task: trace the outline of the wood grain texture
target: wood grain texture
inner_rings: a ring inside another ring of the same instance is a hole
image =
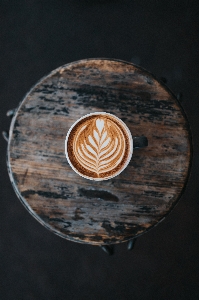
[[[46,227],[61,236],[74,241],[99,245],[123,242],[143,233],[155,225],[170,212],[179,199],[186,184],[189,173],[192,149],[188,124],[184,113],[177,100],[167,88],[146,71],[127,62],[103,59],[90,59],[76,62],[58,68],[34,86],[21,103],[11,123],[9,138],[7,165],[12,184],[19,198],[32,215]],[[115,115],[123,120],[129,128],[133,136],[147,136],[149,144],[147,148],[135,150],[129,165],[121,174],[114,178],[106,181],[94,182],[83,178],[74,172],[67,162],[64,148],[65,138],[70,127],[75,121],[86,114],[100,111],[104,111]]]

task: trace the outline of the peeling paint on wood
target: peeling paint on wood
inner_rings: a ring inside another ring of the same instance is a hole
[[[11,124],[8,147],[8,157],[7,162],[9,175],[15,192],[28,211],[44,226],[64,238],[74,241],[99,245],[123,242],[129,240],[153,227],[170,212],[179,199],[185,187],[189,173],[192,147],[189,127],[184,113],[178,101],[163,83],[158,82],[150,73],[130,63],[115,60],[97,59],[88,59],[69,64],[57,69],[39,82],[26,96],[16,111]],[[105,111],[115,115],[123,120],[130,130],[133,136],[146,136],[148,140],[148,147],[134,151],[131,161],[127,168],[115,178],[106,181],[94,182],[83,178],[74,172],[66,160],[64,146],[66,134],[73,123],[87,113]]]

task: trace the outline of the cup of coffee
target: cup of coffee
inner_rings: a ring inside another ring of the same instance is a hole
[[[122,172],[126,168],[130,161],[133,153],[133,139],[130,131],[124,122],[113,114],[102,112],[95,112],[84,116],[79,119],[72,125],[67,134],[65,142],[65,152],[67,160],[74,171],[81,176],[87,179],[99,181],[103,180],[107,180],[116,176]],[[139,148],[139,137],[136,142]],[[143,139],[141,139],[141,144],[144,144]]]

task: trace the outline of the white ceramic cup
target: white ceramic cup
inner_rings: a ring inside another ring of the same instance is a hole
[[[122,172],[126,168],[130,161],[133,153],[133,139],[130,130],[123,121],[114,115],[104,112],[95,112],[86,115],[77,120],[70,128],[67,134],[65,142],[65,152],[67,160],[74,171],[81,176],[87,179],[99,181],[103,180],[107,180],[116,176]]]

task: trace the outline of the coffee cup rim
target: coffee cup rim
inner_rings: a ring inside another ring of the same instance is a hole
[[[120,118],[113,114],[105,112],[94,112],[85,115],[81,117],[72,124],[67,133],[65,140],[65,154],[68,162],[71,167],[77,174],[86,179],[97,181],[109,180],[119,175],[128,165],[132,157],[133,151],[133,138],[131,132],[125,123]],[[118,120],[118,122],[120,122],[125,129],[128,134],[130,147],[128,158],[122,169],[117,172],[112,176],[110,176],[106,178],[95,178],[84,175],[77,170],[72,164],[68,155],[67,147],[68,139],[73,128],[82,120],[90,116],[94,116],[92,115],[109,115],[114,118]]]

